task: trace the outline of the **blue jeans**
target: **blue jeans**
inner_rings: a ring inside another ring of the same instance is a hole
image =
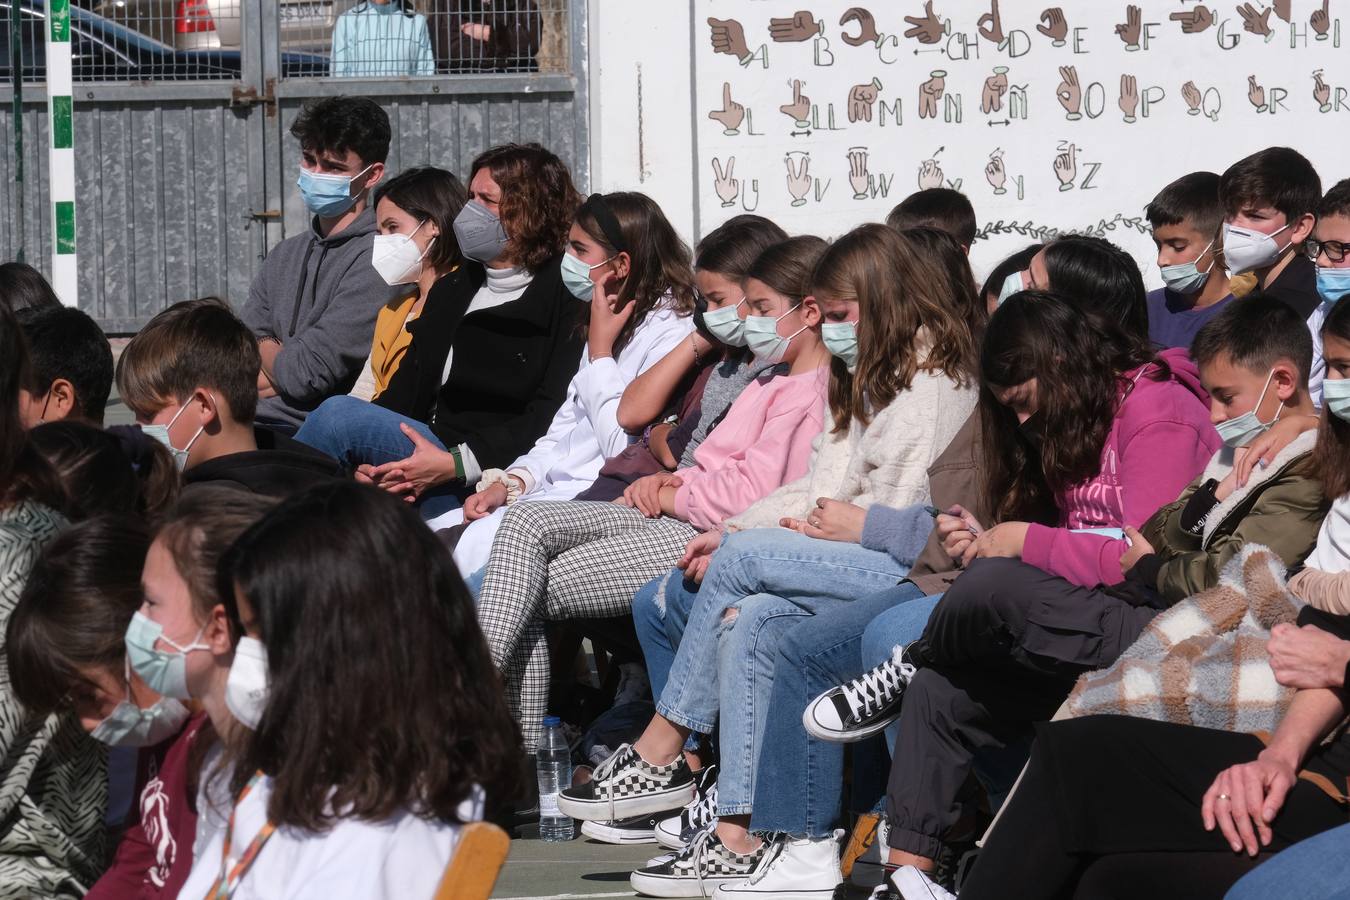
[[[653,697],[659,698],[664,690],[692,607],[698,596],[698,584],[684,580],[682,570],[672,569],[669,573],[652,580],[634,595],[632,612],[635,628],[643,652]]]
[[[730,535],[714,554],[692,609],[657,708],[667,720],[706,735],[720,718],[721,770],[719,776],[719,815],[751,811],[759,743],[766,719],[778,641],[798,619],[895,585],[908,570],[885,553],[850,544],[809,538],[785,529],[758,529]],[[729,622],[727,614],[733,609],[739,614]]]
[[[406,424],[441,450],[448,449],[425,423],[351,396],[342,395],[329,398],[310,414],[295,435],[296,439],[333,457],[351,470],[362,464],[379,465],[407,458],[414,450],[413,442],[402,433],[399,424]],[[464,485],[446,484],[425,492],[417,504],[423,519],[428,520],[460,507],[467,491]]]
[[[1350,823],[1301,841],[1276,855],[1239,880],[1229,891],[1224,900],[1339,900],[1350,896]]]
[[[805,731],[801,712],[820,693],[864,674],[862,643],[865,629],[877,616],[924,600],[922,593],[913,583],[905,582],[897,586],[827,610],[794,627],[780,644],[775,665],[769,715],[760,755],[751,828],[757,832],[778,832],[815,837],[830,836],[841,810],[844,779],[844,744],[816,740]],[[862,809],[869,809],[884,792],[887,766],[878,741],[870,741],[869,753],[857,744],[854,759],[855,801],[862,801]]]

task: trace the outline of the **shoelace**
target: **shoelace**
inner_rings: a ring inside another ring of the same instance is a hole
[[[608,801],[608,821],[616,821],[614,791],[606,782],[619,767],[621,762],[627,763],[629,755],[637,759],[637,754],[632,750],[630,744],[622,744],[610,757],[597,766],[593,773],[592,782],[595,786],[597,799],[603,799]]]
[[[686,814],[689,828],[701,828],[714,818],[717,799],[717,787],[715,782],[702,797],[696,797],[686,809]]]
[[[710,825],[699,830],[694,836],[687,847],[679,853],[671,864],[673,872],[682,860],[688,860],[690,864],[699,887],[700,895],[705,897],[710,895],[704,884],[708,864],[707,857],[710,851],[709,845],[715,836],[715,828]]]
[[[788,839],[785,835],[775,835],[768,839],[769,843],[767,850],[751,874],[749,880],[749,884],[758,884],[774,867],[783,856]]]
[[[891,659],[880,664],[859,678],[851,681],[841,688],[855,721],[860,721],[875,709],[879,710],[891,702],[915,674],[916,668],[903,660],[904,647],[896,646]]]

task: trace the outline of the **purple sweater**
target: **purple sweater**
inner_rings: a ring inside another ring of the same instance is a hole
[[[1176,500],[1181,491],[1201,472],[1222,442],[1209,420],[1208,397],[1199,382],[1198,372],[1184,350],[1177,348],[1159,354],[1172,367],[1172,378],[1159,383],[1137,368],[1126,375],[1135,382],[1120,405],[1104,445],[1098,474],[1062,492],[1056,499],[1062,516],[1058,527],[1031,524],[1021,553],[1024,561],[1081,586],[1121,582],[1120,559],[1129,547],[1126,541],[1092,533],[1075,533],[1074,529],[1140,526],[1161,507]]]

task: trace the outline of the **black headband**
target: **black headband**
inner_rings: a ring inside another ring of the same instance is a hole
[[[618,221],[602,195],[597,193],[589,196],[578,213],[589,213],[596,222],[609,244],[618,252],[627,252],[628,248]]]

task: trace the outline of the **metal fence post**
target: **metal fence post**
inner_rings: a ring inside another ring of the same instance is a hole
[[[14,177],[17,214],[14,219],[17,242],[16,261],[25,263],[25,238],[26,232],[24,186],[24,157],[22,103],[23,63],[20,6],[16,3],[11,3],[9,9],[10,47],[10,60],[13,89],[11,118],[13,123],[13,142],[15,157]]]
[[[71,29],[69,0],[49,0],[47,7],[46,50],[46,81],[48,97],[49,168],[49,188],[52,218],[52,288],[65,305],[78,306],[78,274],[76,249],[76,220],[72,78]]]

